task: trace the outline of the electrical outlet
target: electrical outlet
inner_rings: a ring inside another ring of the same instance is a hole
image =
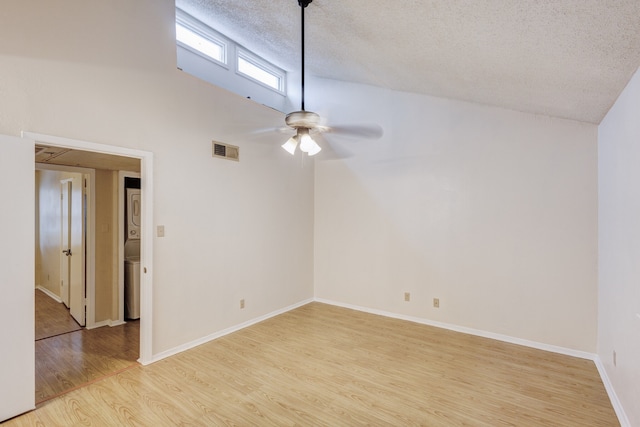
[[[439,308],[440,304],[439,303],[439,298],[433,298],[433,307],[438,308]]]
[[[409,292],[405,292],[404,295],[404,300],[405,302],[409,302],[410,300],[410,294]]]
[[[613,363],[614,367],[617,366],[617,357],[615,349],[613,352]]]
[[[244,309],[245,307],[245,301],[246,300],[242,299],[240,301],[240,309]]]

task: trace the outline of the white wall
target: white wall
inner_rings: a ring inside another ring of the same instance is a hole
[[[350,150],[353,157],[316,162],[315,201],[315,281],[316,297],[581,351],[595,353],[597,310],[597,128],[593,125],[350,84],[318,80],[312,86],[309,107],[340,123],[380,122],[386,134],[380,140],[365,141],[331,138],[333,145]],[[440,298],[440,309],[432,308],[432,298]],[[411,292],[411,302],[403,302],[404,292]]]
[[[36,266],[36,275],[40,280],[35,284],[47,289],[60,298],[60,259],[59,255],[61,234],[60,213],[60,179],[59,172],[39,171],[35,173],[39,176],[37,188],[38,212],[36,226],[38,239],[36,243],[36,259],[40,261]],[[55,257],[51,257],[52,253]]]
[[[598,353],[632,426],[640,425],[640,331],[640,119],[640,74],[636,73],[608,114],[599,126],[598,145],[599,187],[599,306],[598,329]],[[613,364],[613,351],[616,351],[617,364]]]
[[[37,190],[38,209],[36,227],[39,238],[36,244],[36,253],[41,262],[36,264],[36,277],[40,277],[40,281],[35,285],[45,288],[57,297],[62,297],[60,290],[61,278],[60,274],[61,266],[60,262],[61,242],[61,204],[60,200],[61,188],[61,180],[75,177],[81,181],[83,174],[49,170],[39,170],[35,172],[39,177]],[[79,207],[81,202],[77,201]]]
[[[313,297],[313,166],[303,168],[279,147],[283,135],[266,135],[258,139],[237,132],[238,128],[250,129],[280,126],[284,119],[282,114],[201,81],[176,69],[173,0],[87,2],[83,0],[55,0],[44,3],[33,0],[11,0],[3,2],[0,18],[0,91],[3,101],[0,106],[0,134],[18,135],[22,130],[154,152],[154,213],[156,222],[165,226],[166,237],[154,241],[153,326],[153,354],[159,353],[304,300]],[[240,146],[240,163],[211,157],[211,139]],[[239,309],[239,298],[246,298],[246,309]]]

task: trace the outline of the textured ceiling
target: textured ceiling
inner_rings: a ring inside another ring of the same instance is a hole
[[[426,94],[593,123],[599,123],[640,64],[640,0],[314,0],[305,11],[307,74],[410,92]],[[176,0],[176,5],[268,60],[290,71],[298,70],[300,62],[300,10],[297,0]]]
[[[90,168],[108,170],[120,170],[140,172],[140,159],[119,156],[99,153],[58,147],[52,147],[36,144],[35,147],[35,163],[48,164]]]

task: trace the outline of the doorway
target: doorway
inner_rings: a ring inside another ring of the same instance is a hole
[[[140,231],[141,239],[140,262],[141,267],[140,288],[140,327],[139,363],[147,364],[152,362],[152,298],[153,234],[153,154],[150,152],[59,137],[28,132],[23,132],[23,137],[33,140],[38,144],[54,147],[64,150],[70,150],[76,153],[90,153],[98,165],[103,165],[106,157],[117,160],[128,159],[136,159],[140,163],[141,193],[141,224]],[[87,271],[88,282],[87,291],[87,313],[95,313],[95,289],[92,289],[91,284],[96,275],[95,268],[95,253],[92,249],[92,243],[87,244],[87,260],[89,264]],[[87,236],[96,235],[96,222],[89,220]],[[89,203],[89,209],[95,212],[95,197]],[[86,322],[90,323],[95,320],[89,315]],[[90,163],[82,166],[93,167]]]
[[[117,254],[118,218],[116,211],[119,191],[116,185],[117,171],[106,169],[91,169],[66,166],[65,154],[72,154],[75,164],[85,164],[77,159],[78,154],[37,144],[36,149],[36,245],[35,337],[35,399],[38,404],[83,385],[90,381],[136,365],[139,357],[139,322],[124,322],[118,315],[118,304],[122,305],[122,295],[117,292],[118,267],[116,263]],[[85,282],[95,295],[87,310],[89,321],[85,323]],[[102,161],[103,168],[118,167],[107,161]],[[85,271],[96,271],[96,277],[86,277]],[[92,166],[91,153],[87,153],[87,164]],[[87,233],[87,229],[96,230],[96,234]]]

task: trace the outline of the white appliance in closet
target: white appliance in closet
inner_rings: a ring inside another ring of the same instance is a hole
[[[141,198],[140,189],[126,188],[127,206],[127,239],[140,239],[141,208]]]
[[[140,316],[140,235],[141,213],[141,206],[140,189],[126,188],[126,209],[127,225],[125,247],[125,313],[125,317],[129,319],[138,319]]]

